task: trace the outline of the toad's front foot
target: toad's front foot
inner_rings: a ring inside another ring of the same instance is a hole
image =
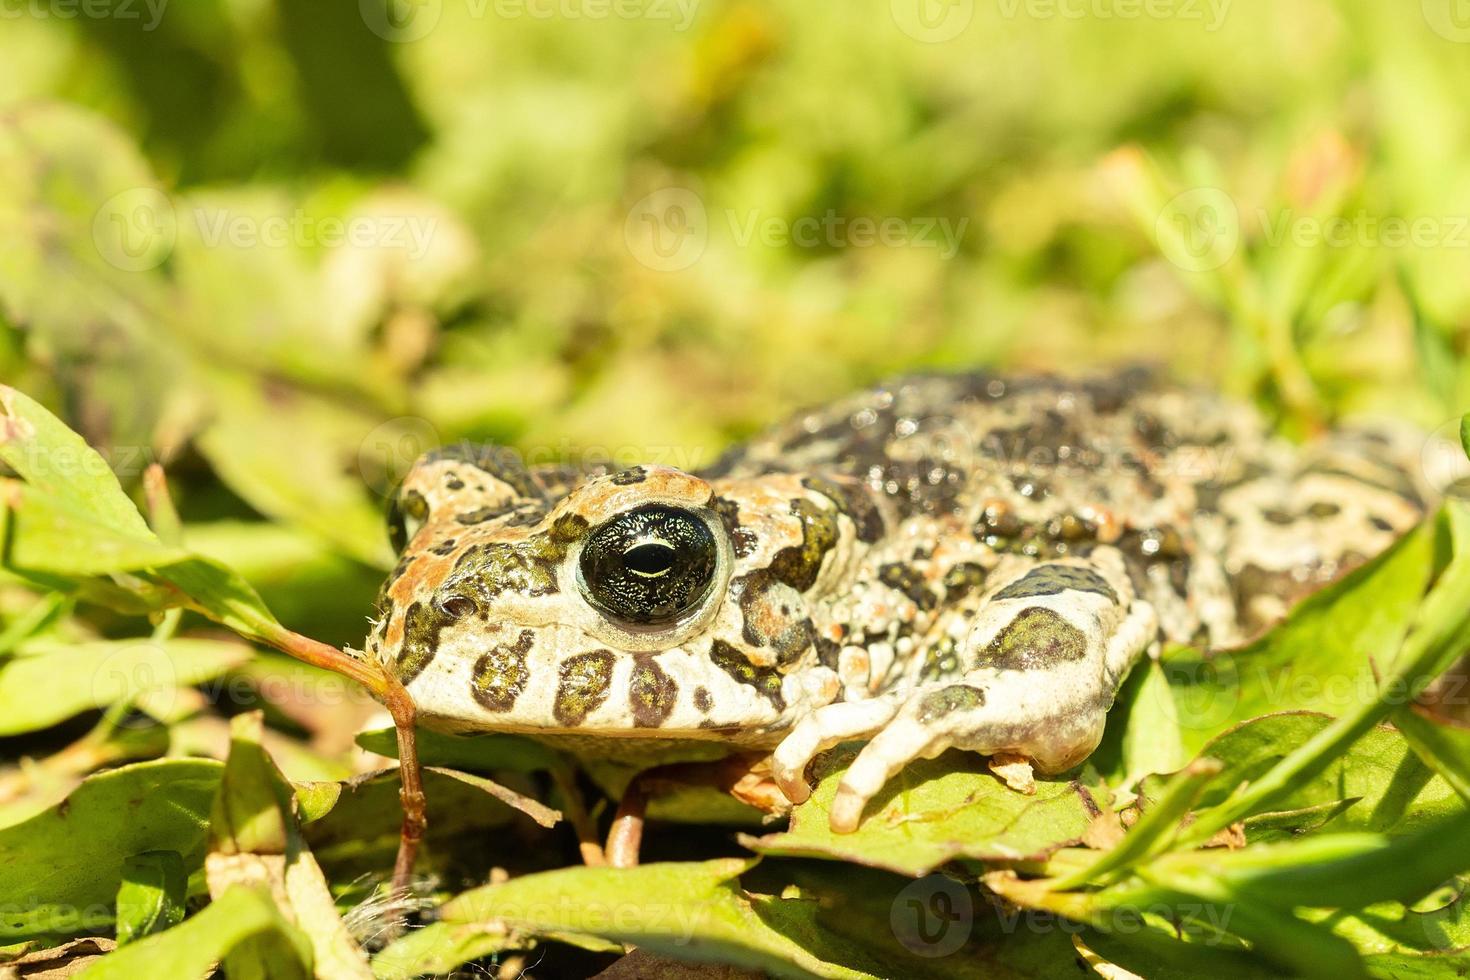
[[[991,756],[996,775],[1018,792],[1030,789],[1030,766],[1043,773],[1059,773],[1079,763],[1097,747],[1118,684],[1154,634],[1157,620],[1151,605],[1137,601],[1125,612],[1110,590],[1072,599],[1068,607],[1048,608],[1034,603],[1013,609],[994,604],[976,624],[976,637],[983,642],[978,665],[957,678],[918,685],[901,698],[891,693],[875,700],[834,704],[819,709],[793,729],[772,755],[774,781],[795,804],[811,796],[804,770],[817,753],[847,739],[870,739],[841,778],[829,812],[831,830],[841,833],[856,831],[867,805],[899,771],[915,759],[936,757],[951,747]]]

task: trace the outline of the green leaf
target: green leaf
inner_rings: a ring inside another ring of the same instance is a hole
[[[1402,642],[1435,567],[1435,521],[1428,521],[1367,565],[1304,600],[1294,608],[1287,620],[1251,645],[1239,651],[1202,653],[1183,649],[1172,651],[1164,662],[1175,702],[1174,715],[1189,751],[1197,752],[1205,742],[1240,722],[1274,711],[1311,710],[1337,714],[1377,694],[1378,679]]]
[[[1100,856],[1093,864],[1053,883],[1055,888],[1069,888],[1102,878],[1130,866],[1167,843],[1206,784],[1219,773],[1222,767],[1217,760],[1202,757],[1168,779],[1163,786],[1156,800],[1129,830],[1120,843]]]
[[[189,553],[162,543],[146,527],[140,530],[117,526],[63,498],[54,498],[44,489],[8,480],[0,480],[0,502],[10,509],[8,545],[3,556],[5,564],[22,572],[37,572],[71,576],[105,575],[117,572],[136,571],[181,560]]]
[[[373,424],[317,397],[298,392],[266,391],[263,385],[221,384],[215,386],[221,409],[214,423],[198,438],[198,446],[223,481],[261,513],[305,529],[366,564],[385,569],[393,565],[380,503],[370,499],[357,470],[359,446]]]
[[[552,770],[563,764],[556,752],[542,743],[520,736],[508,734],[490,734],[467,736],[456,736],[421,728],[417,730],[417,747],[421,764],[425,766],[439,766],[459,770],[484,773],[505,770],[528,772]],[[389,727],[359,733],[355,739],[360,748],[391,758],[398,758],[398,747],[395,728]]]
[[[793,811],[788,831],[745,841],[748,846],[762,854],[835,858],[918,877],[953,859],[1010,860],[1039,857],[1081,838],[1098,809],[1087,789],[1074,782],[1038,780],[1034,796],[1011,790],[989,773],[983,760],[971,753],[949,752],[937,759],[915,762],[906,767],[868,807],[859,830],[849,834],[832,833],[827,816],[845,765],[856,752],[850,747],[830,755],[811,798]]]
[[[270,882],[273,894],[284,894],[292,918],[306,933],[321,975],[344,978],[369,976],[366,960],[343,924],[323,874],[301,838],[292,809],[296,795],[260,743],[263,729],[261,712],[248,712],[231,718],[231,747],[212,812],[211,851],[205,869],[210,892],[218,898],[240,883]],[[276,972],[259,965],[263,957],[277,954],[258,948],[277,944],[272,937],[256,937],[227,955],[224,967],[231,977],[259,975],[267,980]]]
[[[1462,417],[1459,431],[1462,448],[1468,457],[1470,457],[1470,412]]]
[[[1239,851],[1206,850],[1168,855],[1151,866],[1149,876],[1178,883],[1186,877],[1207,876],[1216,884],[1255,902],[1287,909],[1298,906],[1357,909],[1382,901],[1415,901],[1452,877],[1470,869],[1470,810],[1462,809],[1414,833],[1398,837],[1369,833],[1320,834],[1285,843],[1256,845]]]
[[[1113,783],[1126,786],[1149,774],[1175,771],[1189,761],[1167,670],[1157,661],[1149,658],[1131,671],[1109,712],[1103,741],[1087,762]]]
[[[1470,730],[1446,724],[1439,724],[1420,714],[1410,706],[1398,711],[1394,716],[1395,725],[1422,760],[1439,774],[1465,801],[1470,802]]]
[[[183,859],[177,852],[169,850],[155,850],[132,856],[124,862],[121,881],[116,900],[116,934],[119,945],[125,945],[143,937],[175,926],[184,919],[187,879]]]
[[[402,821],[399,799],[400,777],[396,769],[359,777],[341,784],[333,806],[301,829],[314,854],[335,881],[349,880],[360,875],[379,875],[394,862]],[[422,862],[427,865],[439,864],[451,872],[455,846],[468,838],[507,860],[518,854],[524,856],[525,844],[502,830],[516,817],[510,808],[463,781],[431,771],[424,772],[424,783],[429,824]]]
[[[530,798],[515,792],[487,778],[442,767],[425,767],[426,771],[431,771],[480,789],[493,798],[527,815],[542,827],[549,828],[560,822],[562,816],[559,811],[549,808]]]
[[[255,953],[266,960],[259,965],[272,980],[304,980],[312,976],[312,952],[308,938],[285,919],[265,890],[236,885],[200,912],[176,927],[120,948],[89,968],[84,975],[90,980],[129,980],[144,976],[171,977],[201,977],[210,973],[213,966],[248,942]]]
[[[68,597],[59,593],[51,593],[37,601],[23,613],[12,619],[0,633],[0,657],[11,653],[17,646],[48,629],[68,613],[70,606]],[[4,524],[0,522],[0,541],[5,538]],[[3,521],[4,511],[0,511],[0,521]]]
[[[1198,843],[1239,819],[1268,808],[1303,781],[1314,778],[1375,725],[1387,718],[1398,704],[1418,696],[1470,643],[1470,525],[1470,507],[1454,500],[1446,500],[1431,526],[1445,552],[1453,555],[1414,617],[1414,626],[1372,695],[1346,710],[1320,732],[1296,748],[1260,778],[1238,789],[1230,798],[1200,816],[1191,829],[1190,839]]]
[[[242,644],[200,639],[175,639],[164,641],[137,639],[62,645],[52,643],[28,647],[28,655],[0,663],[0,735],[10,735],[48,727],[84,711],[133,700],[146,692],[156,692],[166,698],[175,688],[193,685],[217,676],[249,659],[250,649]]]
[[[769,972],[772,976],[860,978],[882,975],[880,964],[856,950],[837,951],[838,942],[814,929],[802,933],[792,915],[808,921],[815,903],[753,895],[740,888],[739,876],[754,866],[751,860],[723,859],[699,863],[652,864],[630,869],[576,867],[530,875],[461,894],[441,907],[440,921],[453,926],[502,924],[522,934],[590,936],[638,946],[682,960],[725,963]],[[842,955],[842,964],[828,957]],[[800,941],[785,933],[798,932]]]
[[[1272,804],[1273,811],[1297,812],[1300,824],[1288,819],[1274,821],[1273,828],[1316,826],[1323,808],[1347,803],[1330,824],[1334,830],[1366,830],[1401,833],[1412,831],[1459,808],[1459,801],[1451,787],[1420,762],[1401,733],[1385,726],[1371,729],[1316,774],[1295,782],[1289,792]],[[1333,722],[1330,717],[1314,713],[1297,712],[1269,715],[1248,721],[1226,732],[1204,747],[1200,756],[1220,761],[1224,767],[1205,787],[1196,805],[1201,809],[1222,803],[1237,786],[1261,777],[1298,746],[1317,736]],[[1152,777],[1142,785],[1149,798],[1159,798],[1167,781],[1162,777]]]
[[[253,712],[232,718],[230,749],[211,814],[210,832],[212,852],[224,854],[285,854],[291,832],[291,804],[294,794],[260,743],[261,727],[260,713]]]
[[[52,414],[23,393],[0,384],[0,458],[43,497],[103,527],[144,539],[154,538],[141,514],[123,491],[107,462],[80,437]]]
[[[199,759],[169,759],[134,764],[90,776],[60,804],[17,825],[0,830],[0,928],[0,940],[68,936],[94,930],[114,921],[113,907],[123,876],[123,866],[127,856],[153,850],[178,851],[191,872],[202,863],[207,835],[208,816],[223,766],[218,762]]]
[[[372,958],[371,966],[374,976],[382,980],[409,980],[426,975],[451,975],[459,965],[511,948],[527,948],[534,945],[534,940],[516,934],[497,923],[450,924],[443,922],[434,922],[422,928],[412,930],[389,945]]]

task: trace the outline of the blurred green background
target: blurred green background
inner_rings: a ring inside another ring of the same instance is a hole
[[[1290,434],[1306,434],[1344,413],[1390,411],[1432,428],[1470,405],[1470,114],[1470,13],[1459,0],[1389,3],[1373,0],[869,0],[835,5],[761,0],[6,0],[0,15],[0,377],[60,410],[135,488],[148,461],[166,463],[193,546],[241,568],[291,626],[334,643],[359,643],[375,584],[392,559],[379,519],[384,493],[422,448],[467,436],[514,443],[538,462],[579,453],[695,466],[781,413],[893,372],[934,365],[1079,371],[1139,360],[1255,400]],[[30,594],[0,591],[0,615],[28,605]]]

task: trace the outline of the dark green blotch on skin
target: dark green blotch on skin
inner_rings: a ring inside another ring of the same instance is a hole
[[[982,689],[969,685],[955,684],[925,695],[920,702],[916,720],[921,724],[927,724],[956,712],[975,709],[985,705],[985,695]]]
[[[945,677],[958,675],[962,670],[958,653],[958,643],[954,637],[947,634],[942,637],[926,651],[925,660],[920,673],[920,679],[924,681],[934,681]]]
[[[702,686],[698,686],[693,693],[693,702],[697,710],[707,714],[711,709],[713,705],[712,699],[707,689]]]
[[[644,481],[647,476],[647,470],[641,466],[635,466],[612,474],[609,478],[612,484],[622,486],[634,485]]]
[[[450,538],[434,546],[430,550],[433,554],[441,556],[446,556],[453,552],[456,545],[456,539]]]
[[[784,710],[786,705],[781,688],[781,675],[773,668],[757,666],[731,645],[721,640],[713,640],[710,652],[711,661],[738,682],[752,687],[778,710]]]
[[[878,578],[883,584],[900,592],[912,600],[921,609],[932,609],[936,604],[936,597],[928,588],[921,574],[911,566],[895,562],[884,565],[879,570]]]
[[[472,693],[477,702],[492,712],[509,712],[525,688],[531,674],[526,660],[533,641],[533,631],[523,630],[515,643],[498,645],[479,658],[472,671]]]
[[[474,525],[489,521],[508,513],[514,509],[514,505],[508,504],[503,506],[493,507],[484,507],[456,515],[455,520],[459,523],[465,525]]]
[[[574,727],[582,723],[588,715],[606,700],[614,666],[614,656],[609,650],[598,650],[568,658],[560,665],[558,687],[553,706],[553,714],[557,722],[565,727]]]
[[[965,562],[954,566],[947,571],[943,580],[946,598],[952,602],[964,597],[982,587],[987,577],[985,569],[977,563]]]
[[[453,588],[445,592],[473,591],[490,599],[504,592],[528,596],[543,596],[558,592],[555,565],[536,557],[521,544],[499,542],[470,547],[457,562]]]
[[[821,507],[804,498],[791,501],[791,512],[802,520],[802,541],[800,545],[783,548],[775,554],[769,567],[775,578],[802,592],[809,590],[818,578],[824,557],[835,545],[838,539],[838,528],[835,511]]]
[[[456,564],[452,587],[445,592],[464,592],[490,598],[505,592],[534,597],[557,593],[559,589],[556,572],[570,545],[586,532],[589,523],[579,515],[567,514],[557,519],[551,527],[520,542],[495,542],[468,548]]]
[[[440,634],[445,627],[454,621],[454,617],[433,606],[414,601],[404,613],[403,637],[396,663],[396,672],[400,683],[406,685],[419,675],[432,660],[438,648]]]
[[[841,513],[853,520],[859,541],[872,544],[881,538],[885,530],[882,516],[873,500],[863,489],[818,476],[804,478],[801,485],[830,499]]]
[[[1022,670],[1047,668],[1063,662],[1079,660],[1086,656],[1086,640],[1083,633],[1052,610],[1034,606],[1022,610],[978,655],[975,666]]]
[[[734,581],[731,588],[738,594],[742,618],[742,636],[752,647],[767,647],[775,651],[778,667],[788,667],[816,642],[816,631],[811,619],[804,615],[798,618],[790,607],[782,605],[781,591],[788,586],[777,580],[768,569],[762,569]]]
[[[677,698],[678,684],[660,667],[651,654],[635,654],[630,689],[630,706],[636,727],[651,728],[659,727],[667,718],[674,708]]]
[[[1069,565],[1047,564],[1036,567],[1014,582],[999,591],[993,598],[998,600],[1003,599],[1052,595],[1071,590],[1091,592],[1102,595],[1116,603],[1117,599],[1116,593],[1101,575],[1091,569]]]

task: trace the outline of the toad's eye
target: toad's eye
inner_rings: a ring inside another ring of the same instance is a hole
[[[600,611],[628,623],[645,626],[666,624],[700,604],[714,581],[718,554],[715,541],[707,523],[688,511],[661,505],[649,505],[614,516],[595,530],[588,539],[580,558],[581,581],[588,601]]]

